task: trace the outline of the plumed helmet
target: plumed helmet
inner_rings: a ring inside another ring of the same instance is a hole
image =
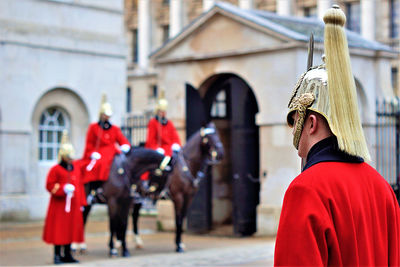
[[[168,106],[168,102],[165,98],[165,91],[163,90],[161,90],[160,96],[157,102],[156,108],[156,112],[159,111],[167,111]]]
[[[112,113],[112,108],[110,104],[110,103],[107,102],[107,98],[106,94],[103,93],[102,96],[100,108],[99,115],[100,117],[103,114],[107,116],[112,116],[113,112]]]
[[[307,110],[316,112],[323,116],[327,121],[331,131],[337,137],[339,149],[351,155],[361,157],[365,160],[370,160],[370,157],[362,128],[361,121],[358,109],[356,89],[355,83],[351,68],[347,40],[343,26],[346,20],[345,14],[335,5],[327,11],[324,17],[325,26],[324,41],[325,55],[324,62],[326,63],[319,66],[309,68],[307,72],[303,73],[295,86],[294,90],[289,102],[289,112],[287,116],[287,121],[290,127],[294,125],[292,114],[297,111],[299,116],[296,125],[293,142],[294,146],[298,149],[299,142],[307,112]]]
[[[156,111],[166,111],[168,107],[168,101],[164,98],[160,99],[157,102]]]
[[[73,146],[70,142],[69,140],[68,131],[66,130],[64,130],[62,135],[58,156],[59,161],[63,158],[68,158],[72,159],[74,156],[75,152]]]

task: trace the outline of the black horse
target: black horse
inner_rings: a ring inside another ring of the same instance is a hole
[[[131,149],[127,154],[115,155],[111,168],[108,180],[101,186],[102,195],[108,208],[110,235],[109,247],[110,249],[110,256],[117,256],[118,253],[114,246],[113,236],[115,235],[121,246],[122,252],[122,256],[126,257],[130,255],[126,243],[126,233],[129,210],[132,202],[131,187],[136,184],[142,174],[147,171],[156,171],[160,176],[164,170],[169,168],[170,158],[163,155],[153,150],[142,148]],[[90,206],[89,205],[83,215],[85,224],[90,211]]]
[[[204,177],[209,165],[215,164],[221,161],[224,155],[224,150],[217,132],[213,123],[209,123],[204,127],[190,137],[186,144],[178,154],[174,156],[174,166],[172,172],[167,174],[166,185],[170,197],[174,204],[176,228],[176,252],[184,252],[184,247],[181,237],[182,235],[182,224],[194,196],[197,191],[199,182]],[[138,220],[141,203],[134,204],[133,215],[133,227],[136,245],[141,248],[143,242],[138,234]]]

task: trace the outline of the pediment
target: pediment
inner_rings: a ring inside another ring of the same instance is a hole
[[[289,41],[287,38],[281,37],[277,34],[271,31],[269,32],[262,28],[253,27],[252,25],[217,12],[211,16],[205,21],[196,27],[192,28],[188,33],[184,31],[174,39],[168,43],[152,56],[157,61],[170,61],[182,59],[199,58],[205,57],[231,55],[247,53],[278,46]]]

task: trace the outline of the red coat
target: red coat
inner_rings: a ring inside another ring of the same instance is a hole
[[[314,165],[300,174],[290,185],[285,195],[281,215],[275,246],[275,265],[332,266],[400,266],[400,210],[395,196],[389,184],[371,167],[365,163],[322,162]]]
[[[83,217],[81,207],[86,204],[84,202],[85,197],[83,187],[80,181],[80,169],[77,163],[73,162],[74,167],[72,171],[67,171],[65,168],[58,164],[51,168],[47,177],[46,188],[51,194],[43,232],[43,240],[47,243],[58,245],[65,245],[74,242],[84,242],[84,232]],[[65,212],[66,200],[67,197],[63,189],[65,184],[70,183],[75,186],[75,190],[71,199],[70,213]]]
[[[166,156],[172,156],[172,150],[171,146],[175,143],[181,145],[180,139],[178,134],[172,122],[169,119],[166,124],[162,125],[156,118],[152,118],[148,124],[148,129],[146,142],[145,147],[151,149],[163,148]]]
[[[84,179],[85,184],[92,181],[106,181],[108,178],[111,166],[114,156],[120,152],[119,148],[117,148],[116,144],[122,145],[125,144],[131,145],[127,139],[122,133],[119,127],[113,125],[108,129],[103,129],[97,122],[90,124],[86,138],[86,144],[82,161],[84,165],[83,171]],[[95,161],[94,167],[90,171],[86,169],[86,166],[90,164],[93,160],[90,157],[93,152],[97,152],[100,153],[101,157],[100,159]]]

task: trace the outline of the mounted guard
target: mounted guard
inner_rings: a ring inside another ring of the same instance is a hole
[[[101,192],[98,192],[98,188],[107,180],[109,175],[111,166],[114,156],[121,152],[125,153],[129,152],[131,145],[118,126],[111,124],[109,120],[112,115],[112,109],[110,103],[107,102],[106,95],[103,93],[99,113],[99,121],[91,124],[89,126],[86,137],[86,144],[82,160],[84,165],[83,174],[84,182],[88,196],[88,202],[89,206],[93,202],[104,202],[104,199],[101,199]],[[118,144],[120,149],[115,146]]]

